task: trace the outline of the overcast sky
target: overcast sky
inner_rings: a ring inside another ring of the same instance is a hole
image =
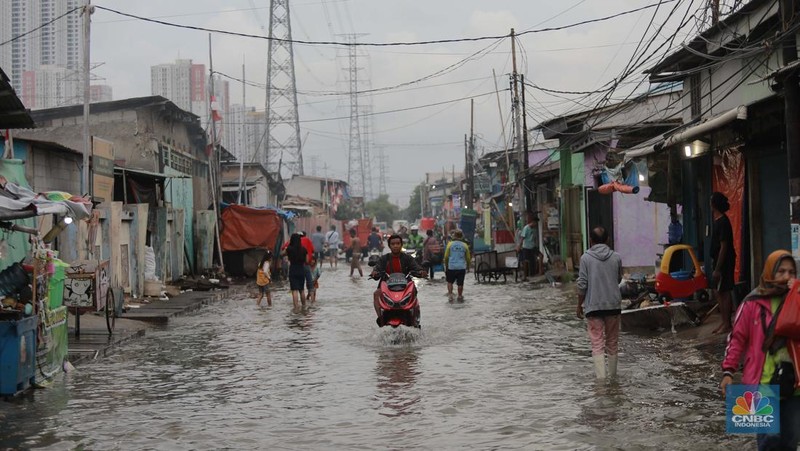
[[[485,48],[488,52],[426,81],[371,96],[374,113],[407,108],[416,109],[372,116],[373,141],[388,155],[388,190],[391,200],[404,205],[412,188],[423,179],[423,173],[463,168],[463,136],[469,132],[470,100],[441,103],[482,94],[475,99],[475,131],[480,152],[503,148],[503,135],[500,116],[508,123],[511,105],[509,92],[495,96],[492,69],[497,73],[500,90],[506,88],[511,67],[511,42],[506,39],[498,43],[491,41],[465,42],[403,47],[361,47],[360,76],[374,88],[393,86],[434,74]],[[573,24],[659,3],[655,0],[291,0],[293,39],[323,41],[342,40],[341,33],[360,33],[361,42],[398,42],[504,35],[513,27],[519,32]],[[672,0],[653,8],[609,20],[556,31],[525,34],[519,38],[518,69],[527,80],[540,87],[565,91],[592,91],[617,78],[643,38],[656,40],[646,53],[665,54],[668,46],[657,51],[656,47],[678,32],[673,49],[697,32],[697,20],[691,20],[679,31],[678,25],[688,9],[690,15],[707,2],[700,0]],[[115,99],[150,95],[150,66],[185,58],[208,65],[208,33],[131,20],[100,9],[93,14],[92,61],[103,64],[93,72],[113,87]],[[346,180],[349,119],[334,119],[349,116],[349,96],[314,96],[314,91],[347,91],[347,60],[341,47],[297,44],[294,48],[298,91],[309,93],[298,96],[306,173],[312,173],[312,157],[317,156],[317,173],[321,176],[327,163],[328,175]],[[93,0],[94,4],[175,23],[263,35],[269,22],[269,0]],[[267,41],[213,34],[214,70],[240,77],[244,58],[247,79],[260,84],[266,80]],[[581,95],[552,95],[530,88],[526,92],[530,126],[560,114],[586,108],[572,101]],[[265,90],[247,87],[247,105],[264,110]],[[232,103],[241,103],[241,84],[231,81]],[[627,83],[613,96],[621,98],[637,85]],[[377,161],[373,160],[374,186],[377,192]],[[678,10],[668,19],[669,13],[677,4]],[[509,129],[506,123],[505,140],[509,141]]]

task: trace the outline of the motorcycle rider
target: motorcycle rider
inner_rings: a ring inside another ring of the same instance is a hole
[[[427,273],[414,258],[402,252],[403,239],[400,235],[392,234],[387,241],[391,252],[380,257],[377,263],[374,267],[370,277],[376,280],[383,273],[387,274],[396,273],[411,274],[417,277],[422,278],[427,277]],[[374,308],[376,312],[378,325],[381,325],[382,314],[380,306],[380,298],[381,294],[379,281],[379,285],[373,294]]]
[[[422,250],[423,238],[418,232],[418,226],[414,225],[410,228],[410,233],[408,237],[407,242],[406,248],[410,250]]]
[[[368,249],[370,251],[376,250],[380,252],[383,250],[383,241],[381,236],[377,227],[373,227],[372,232],[367,239]]]

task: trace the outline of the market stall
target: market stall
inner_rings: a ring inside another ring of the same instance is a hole
[[[0,395],[7,396],[16,394],[33,386],[47,383],[54,375],[61,371],[67,356],[67,310],[63,303],[65,263],[58,259],[58,252],[51,248],[52,242],[71,221],[87,219],[92,206],[88,200],[61,192],[35,193],[24,186],[10,182],[0,175],[0,232],[3,243],[22,243],[26,246],[0,247],[0,377]],[[41,238],[34,218],[46,215],[54,215],[53,228]],[[24,249],[24,254],[20,257],[20,249]],[[27,239],[18,239],[21,234]]]

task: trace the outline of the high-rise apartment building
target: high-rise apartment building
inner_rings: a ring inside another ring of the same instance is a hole
[[[21,93],[23,74],[27,71],[37,70],[42,66],[57,66],[69,69],[79,69],[83,58],[82,41],[82,20],[78,10],[31,34],[16,40],[0,50],[0,65],[10,77],[12,84],[17,91]],[[82,5],[82,0],[3,0],[0,4],[0,41],[5,42],[32,30]]]
[[[113,91],[111,85],[90,85],[90,103],[113,101]]]
[[[207,116],[208,92],[206,88],[207,76],[204,64],[193,64],[191,59],[179,59],[172,63],[151,66],[151,94],[163,96],[173,102],[181,109],[194,113],[202,119]]]
[[[83,83],[82,64],[83,60],[82,19],[79,10],[67,13],[83,5],[83,0],[1,0],[0,5],[0,42],[6,42],[18,36],[22,36],[8,45],[0,47],[0,66],[11,79],[12,84],[26,107],[33,109],[47,108],[77,104],[83,102]],[[94,91],[102,94],[95,97],[98,101],[112,100],[110,86],[93,87]],[[43,27],[27,36],[22,35],[39,27]]]

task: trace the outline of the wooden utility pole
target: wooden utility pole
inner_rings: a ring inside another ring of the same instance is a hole
[[[527,155],[523,155],[523,151],[522,140],[524,133],[522,129],[522,123],[519,92],[519,79],[517,70],[516,49],[516,43],[515,31],[512,27],[510,35],[512,47],[512,64],[513,70],[512,74],[513,92],[513,107],[515,130],[514,140],[517,165],[516,176],[515,182],[520,184],[525,180],[519,178],[521,170],[524,166],[524,162],[527,158]],[[511,216],[512,220],[510,221],[513,225],[513,216]],[[513,234],[516,230],[511,230]]]
[[[82,11],[83,19],[83,126],[83,143],[84,141],[82,164],[81,193],[83,195],[87,194],[91,195],[89,157],[92,151],[89,125],[90,119],[90,46],[91,24],[91,15],[94,9],[91,4],[91,0],[86,0]],[[88,248],[93,249],[93,245]]]
[[[720,8],[720,1],[718,0],[710,0],[711,5],[711,9],[712,25],[716,25],[717,24],[719,20]]]
[[[529,182],[528,182],[530,174],[528,173],[529,169],[528,153],[529,149],[526,106],[525,95],[524,74],[520,74],[520,80],[522,95],[522,119],[523,141],[523,162],[524,176],[521,182],[521,186],[523,187],[525,207],[527,211],[534,212],[531,189]]]
[[[210,75],[209,88],[210,92],[209,99],[209,109],[211,125],[211,150],[208,163],[210,189],[212,196],[213,210],[215,214],[215,224],[214,229],[219,257],[220,269],[224,274],[224,265],[223,256],[220,238],[220,230],[219,223],[221,218],[219,213],[218,192],[217,181],[215,175],[215,168],[218,168],[219,158],[219,153],[216,130],[216,122],[212,102],[214,98],[214,77],[211,38],[210,33],[208,38],[209,46],[209,71]]]
[[[239,169],[239,190],[237,198],[237,203],[241,205],[244,199],[245,203],[246,201],[244,177],[244,150],[243,147],[240,151],[239,160],[240,160]],[[245,64],[244,57],[243,55],[242,74],[242,112],[243,110],[242,118],[246,121],[246,101]],[[246,130],[246,124],[243,125],[243,130]]]

